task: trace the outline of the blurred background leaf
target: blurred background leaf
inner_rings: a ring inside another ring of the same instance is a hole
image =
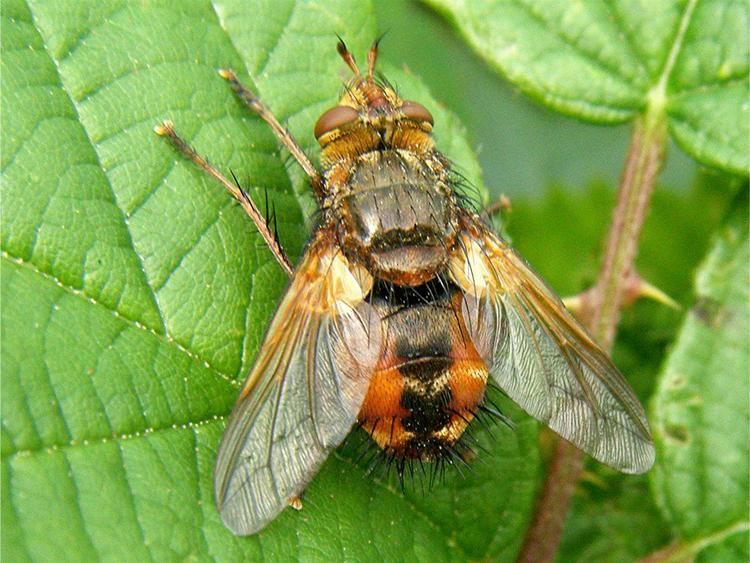
[[[688,312],[673,349],[660,375],[653,403],[653,427],[659,461],[651,475],[655,498],[664,517],[668,522],[688,555],[727,540],[744,546],[744,559],[748,558],[750,491],[748,486],[750,439],[750,415],[748,411],[750,356],[748,337],[750,333],[749,293],[750,267],[747,206],[741,205],[734,212],[717,237],[697,273],[695,301]],[[722,560],[715,555],[705,560]],[[736,533],[745,539],[732,538]]]

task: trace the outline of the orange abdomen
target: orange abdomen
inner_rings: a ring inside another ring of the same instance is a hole
[[[388,325],[386,344],[377,365],[358,417],[362,426],[389,456],[427,461],[447,456],[452,451],[483,401],[488,374],[487,367],[468,338],[460,313],[460,308],[455,312],[447,287],[440,286],[441,292],[434,287],[430,288],[430,300],[416,305],[409,303],[394,310],[393,302],[383,307]]]

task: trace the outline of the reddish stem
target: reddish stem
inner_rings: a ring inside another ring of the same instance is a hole
[[[640,233],[647,214],[655,183],[663,161],[666,132],[663,113],[656,109],[636,119],[618,193],[618,201],[614,211],[601,271],[593,290],[591,315],[585,324],[604,350],[611,351],[623,297],[629,278],[633,271]],[[527,532],[517,561],[533,563],[553,561],[562,534],[567,513],[583,464],[583,453],[559,437],[558,442],[548,468],[533,520]]]

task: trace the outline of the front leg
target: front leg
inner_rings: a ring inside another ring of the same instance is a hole
[[[322,177],[300,146],[288,130],[284,128],[270,110],[256,95],[239,81],[233,71],[228,69],[223,69],[219,71],[221,77],[227,80],[237,95],[251,110],[268,123],[274,133],[279,140],[290,152],[310,179],[315,194],[320,199],[323,194],[323,188]]]

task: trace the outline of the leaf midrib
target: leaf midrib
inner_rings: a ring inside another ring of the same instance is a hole
[[[671,46],[662,68],[655,83],[646,95],[646,99],[651,108],[658,110],[666,104],[668,100],[667,89],[668,82],[678,57],[681,52],[686,32],[689,27],[698,0],[689,0],[682,14],[674,36],[670,42]]]
[[[154,338],[158,341],[160,346],[166,346],[188,357],[190,361],[214,374],[224,382],[235,388],[239,388],[241,383],[232,376],[214,367],[208,362],[167,336],[163,335],[148,327],[121,314],[117,310],[110,308],[81,290],[65,284],[50,274],[42,271],[32,264],[20,258],[12,256],[6,251],[1,251],[0,255],[1,259],[15,266],[25,268],[38,275],[41,280],[63,290],[68,294],[73,296],[89,305],[112,314],[129,328],[133,328],[148,334],[150,338]],[[88,440],[92,443],[127,440],[126,435],[132,438],[148,436],[155,431],[169,430],[186,426],[198,426],[204,424],[208,421],[223,419],[227,413],[215,413],[204,419],[179,421],[174,421],[168,426],[155,428],[151,426],[144,427],[126,434],[121,434],[117,436],[73,437],[72,442],[62,443],[55,442],[42,444],[37,448],[30,448],[13,451],[3,456],[14,456],[24,453],[34,453],[51,449],[60,449],[90,445],[81,443]]]

